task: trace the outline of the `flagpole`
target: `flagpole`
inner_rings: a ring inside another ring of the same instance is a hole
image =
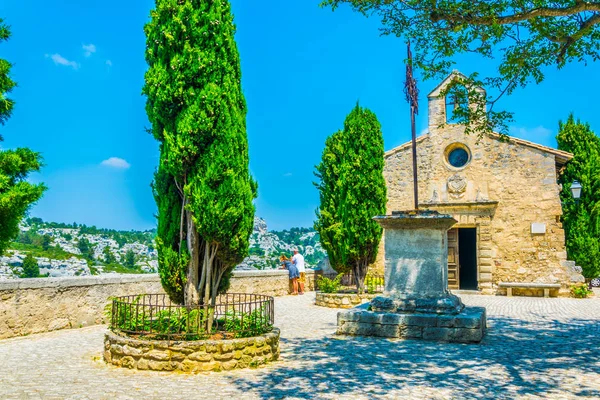
[[[410,105],[411,121],[412,147],[413,180],[414,198],[414,209],[419,210],[418,191],[417,155],[416,138],[415,115],[418,114],[418,89],[416,85],[416,81],[413,76],[412,65],[412,55],[410,47],[410,41],[407,42],[407,53],[406,76],[404,91],[406,95],[406,98]]]
[[[417,163],[417,156],[416,139],[415,116],[415,109],[411,104],[411,119],[412,141],[412,153],[413,175],[414,197],[414,209],[417,210],[419,209],[418,194],[418,186]]]

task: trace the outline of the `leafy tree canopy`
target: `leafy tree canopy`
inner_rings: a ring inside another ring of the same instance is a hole
[[[17,84],[10,78],[9,74],[12,64],[6,60],[0,58],[0,125],[4,125],[8,118],[11,116],[14,105],[14,101],[8,97],[12,90]],[[2,18],[0,18],[0,43],[9,39],[10,37],[10,30],[9,26],[5,24]],[[2,140],[2,136],[0,134],[0,140]]]
[[[455,56],[462,54],[475,54],[487,59],[497,60],[496,73],[492,76],[482,77],[475,73],[448,89],[444,94],[452,92],[459,104],[465,104],[467,100],[481,105],[490,104],[486,114],[482,106],[471,110],[467,107],[462,107],[455,117],[456,121],[467,125],[467,131],[485,132],[495,128],[505,134],[512,114],[494,110],[494,105],[502,95],[512,93],[515,89],[543,81],[545,67],[554,65],[560,68],[573,61],[598,61],[600,54],[600,2],[577,0],[485,0],[325,0],[320,4],[334,8],[346,3],[356,11],[381,18],[382,24],[381,33],[387,35],[393,35],[411,41],[414,51],[413,65],[420,69],[425,79],[446,77],[453,67]],[[474,87],[485,87],[494,91],[493,95],[483,96],[474,91]],[[487,117],[487,123],[480,125],[483,115]]]
[[[18,148],[16,149],[0,151],[0,255],[6,250],[10,242],[19,235],[19,224],[33,204],[41,198],[46,188],[43,184],[34,185],[25,180],[30,173],[39,171],[42,165],[42,159],[39,153],[26,148]],[[12,113],[15,102],[8,97],[16,84],[10,77],[11,64],[6,60],[0,58],[0,125],[4,125]],[[9,27],[0,18],[0,44],[9,39],[10,35]]]
[[[575,261],[583,270],[583,275],[588,278],[594,278],[600,275],[600,139],[591,129],[589,125],[576,120],[571,114],[565,123],[560,122],[557,140],[559,149],[573,153],[574,157],[567,165],[560,178],[563,188],[561,192],[561,199],[563,203],[563,221],[566,237],[567,251],[570,259]],[[582,187],[580,199],[576,202],[572,197],[571,186],[574,180],[580,182]]]

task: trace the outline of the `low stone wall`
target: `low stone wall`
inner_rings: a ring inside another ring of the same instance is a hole
[[[161,293],[162,289],[158,275],[126,275],[60,278],[42,278],[22,279],[0,282],[0,339],[68,328],[72,328],[105,323],[104,309],[108,302],[110,297],[141,293]]]
[[[258,366],[279,359],[279,330],[275,328],[272,332],[256,337],[226,340],[182,341],[175,342],[171,341],[141,340],[123,336],[108,330],[105,336],[105,343],[104,360],[108,363],[121,367],[141,370],[195,372],[228,370]]]
[[[365,293],[361,294],[353,293],[328,293],[317,292],[315,305],[332,308],[352,308],[356,306],[369,301],[379,294],[371,294]]]
[[[289,274],[287,270],[262,270],[250,271],[243,270],[241,271],[235,271],[230,284],[229,292],[234,293],[250,293],[267,295],[272,296],[281,296],[286,295],[292,292],[291,285],[289,278]],[[314,271],[307,269],[306,278],[305,290],[310,291],[314,290]]]
[[[72,328],[105,323],[104,309],[111,297],[136,294],[163,293],[159,276],[155,274],[144,274],[142,275],[108,275],[85,277],[18,279],[0,282],[0,339],[68,328]],[[288,272],[284,270],[271,270],[267,271],[236,271],[231,280],[230,292],[261,294],[275,296],[288,295],[289,285]],[[307,290],[314,290],[314,272],[307,271]]]

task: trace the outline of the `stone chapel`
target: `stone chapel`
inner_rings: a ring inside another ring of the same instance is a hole
[[[497,285],[501,282],[549,283],[561,284],[561,288],[551,295],[568,295],[573,275],[578,275],[573,262],[567,261],[564,233],[561,222],[562,209],[557,178],[566,162],[572,158],[572,154],[524,140],[511,137],[508,142],[500,140],[500,135],[465,135],[464,126],[448,123],[446,99],[440,94],[453,80],[462,75],[455,70],[428,95],[428,132],[417,138],[419,208],[452,215],[458,222],[448,233],[448,283],[450,289],[476,290],[486,294],[506,293]],[[412,151],[410,142],[385,152],[384,174],[387,186],[387,212],[414,209],[413,195]],[[382,242],[376,266],[382,269],[384,246]],[[581,280],[580,274],[574,281]]]

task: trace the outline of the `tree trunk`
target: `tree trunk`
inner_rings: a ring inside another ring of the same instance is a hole
[[[359,293],[364,293],[364,282],[368,265],[364,265],[367,264],[361,260],[356,260],[353,269],[354,277],[358,292]]]
[[[196,305],[199,304],[200,296],[198,289],[199,267],[199,238],[190,211],[186,211],[187,229],[187,241],[188,251],[190,258],[187,271],[187,278],[184,290],[184,301],[186,306]]]

